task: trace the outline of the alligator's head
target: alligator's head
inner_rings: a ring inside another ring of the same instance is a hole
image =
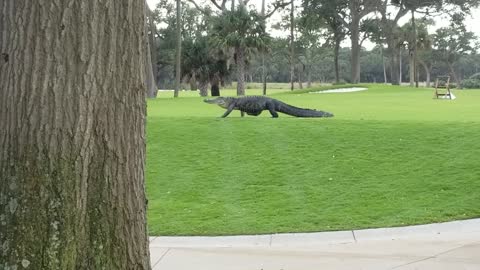
[[[224,108],[228,108],[228,107],[230,103],[230,99],[225,97],[216,97],[218,98],[208,99],[204,99],[204,102],[211,104],[216,104],[221,107]]]

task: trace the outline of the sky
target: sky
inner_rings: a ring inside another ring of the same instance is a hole
[[[480,8],[471,11],[472,15],[467,17],[466,24],[468,30],[474,32],[480,39]],[[449,20],[446,16],[434,18],[435,22],[436,22],[435,26],[431,28],[429,32],[433,33],[437,28],[441,27],[448,26]],[[284,31],[271,30],[269,32],[274,36],[285,36],[289,34]],[[253,4],[258,7],[258,10],[260,10],[262,0],[250,0],[249,5]],[[160,0],[147,0],[149,7],[153,9]],[[282,18],[277,14],[271,17],[270,22],[277,22]],[[363,44],[367,49],[371,49],[374,45],[367,41]],[[409,16],[404,16],[400,24],[405,23],[408,19]],[[199,4],[208,2],[206,0],[196,0]],[[345,41],[341,46],[349,46],[349,41]],[[268,3],[273,2],[273,0],[266,0],[267,5],[268,7]],[[294,0],[300,4],[301,0]]]

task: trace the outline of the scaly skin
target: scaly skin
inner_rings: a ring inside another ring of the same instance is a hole
[[[284,113],[296,117],[333,117],[333,114],[327,112],[300,108],[286,104],[278,100],[263,96],[247,96],[243,97],[220,97],[212,99],[205,99],[204,102],[211,104],[215,104],[228,110],[221,117],[226,117],[234,110],[240,110],[243,118],[245,112],[249,115],[257,116],[261,114],[263,110],[268,110],[274,119],[278,117],[278,112]]]

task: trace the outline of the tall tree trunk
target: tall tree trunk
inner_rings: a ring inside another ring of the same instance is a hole
[[[427,88],[430,87],[431,79],[431,71],[430,69],[424,61],[419,61],[419,62],[424,68],[426,76],[426,86]]]
[[[267,86],[266,75],[265,56],[266,52],[264,51],[261,52],[262,64],[262,91],[263,95],[266,95],[267,93]],[[265,15],[265,0],[262,0],[261,12],[261,16],[264,17]],[[265,21],[265,18],[264,19]]]
[[[241,47],[236,47],[235,50],[236,55],[237,73],[237,96],[241,96],[245,95],[245,49]]]
[[[303,64],[300,63],[299,65],[298,80],[299,89],[303,89],[303,78],[304,68]]]
[[[157,45],[155,41],[155,37],[156,29],[155,22],[153,16],[152,10],[148,10],[148,21],[149,29],[150,35],[149,33],[150,52],[151,58],[152,68],[154,79],[157,84],[157,91],[159,85],[157,80],[159,75],[158,56]]]
[[[414,55],[413,48],[410,48],[409,53],[409,83],[411,87],[414,87],[415,83],[415,70],[414,65],[415,67],[414,59]]]
[[[152,67],[150,51],[150,47],[147,39],[145,42],[145,56],[146,58],[144,62],[145,76],[146,85],[147,97],[150,98],[156,98],[157,96],[158,88],[157,90],[157,85],[155,81]]]
[[[176,72],[175,71],[176,77],[175,84],[174,97],[178,97],[179,92],[180,88],[181,78],[181,47],[182,40],[181,33],[182,29],[181,22],[181,0],[177,0],[176,3],[176,70],[175,68]]]
[[[144,182],[146,93],[144,68],[145,52],[144,1],[126,0],[122,1],[108,0],[97,2],[56,0],[54,4],[49,1],[4,0],[0,6],[0,53],[7,55],[0,62],[0,210],[0,269],[150,269],[146,217],[146,203]]]
[[[448,63],[448,65],[450,72],[453,77],[454,80],[456,84],[456,87],[460,87],[460,81],[458,76],[454,68],[452,63]]]
[[[353,16],[350,29],[351,33],[351,82],[354,83],[359,83],[360,79],[360,51],[361,47],[359,43],[359,30],[360,18]]]
[[[294,52],[295,54],[294,45],[294,26],[295,28],[294,21],[294,2],[293,0],[291,1],[290,20],[290,77],[291,91],[295,90],[294,89],[294,69],[295,63],[294,59],[295,57]]]
[[[390,62],[391,74],[391,81],[392,85],[398,85],[400,84],[399,79],[399,57],[398,48],[395,44],[394,40],[389,40],[388,44],[388,50],[390,53],[390,58],[391,64]]]
[[[415,86],[416,87],[418,88],[418,84],[417,67],[416,63],[417,61],[417,33],[415,19],[414,15],[414,11],[413,9],[411,10],[412,18],[413,37],[413,72],[414,76]]]
[[[387,84],[387,79],[386,66],[384,52],[383,45],[382,48],[382,59],[383,69],[384,83]]]
[[[200,96],[204,96],[202,97],[208,96],[208,81],[200,81],[199,84]]]
[[[338,39],[335,40],[334,55],[334,59],[335,77],[335,83],[337,83],[337,85],[340,81],[339,70],[339,56],[340,42],[342,42]]]
[[[399,85],[403,84],[402,83],[403,71],[403,48],[401,47],[399,47],[399,52],[398,50],[399,56],[399,78],[398,76]]]
[[[145,40],[144,44],[145,48],[145,57],[144,65],[145,71],[146,77],[145,75],[147,94],[147,98],[156,98],[157,94],[157,86],[154,75],[150,47],[151,49],[151,42],[153,42],[153,39],[150,34],[145,35]],[[151,17],[149,8],[145,0],[145,33],[148,33],[149,28],[150,28],[148,24],[149,22],[148,18]]]

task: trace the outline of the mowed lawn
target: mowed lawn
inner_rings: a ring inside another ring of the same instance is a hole
[[[480,90],[458,90],[454,101],[432,99],[434,90],[368,84],[369,90],[363,92],[320,94],[272,91],[271,96],[293,105],[329,111],[336,115],[332,119],[302,119],[280,114],[280,118],[272,119],[266,110],[260,117],[240,117],[240,113],[234,110],[227,119],[218,118],[225,112],[221,107],[204,103],[197,93],[182,92],[179,99],[170,98],[172,92],[162,93],[159,98],[148,102],[147,137],[147,193],[149,201],[148,222],[150,235],[225,235],[338,230],[408,225],[480,217]],[[247,94],[258,94],[259,90],[248,89]],[[234,95],[233,91],[222,91],[226,95]]]

